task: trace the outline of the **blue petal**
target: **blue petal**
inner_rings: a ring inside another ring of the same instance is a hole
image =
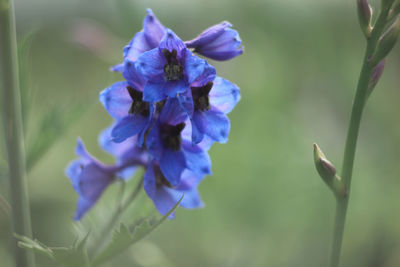
[[[153,161],[147,169],[143,177],[143,183],[144,189],[149,197],[152,199],[155,197],[156,191],[156,180],[153,166],[154,164]]]
[[[110,70],[116,72],[123,72],[124,68],[124,63],[119,63],[121,64],[118,64],[114,66],[111,67]]]
[[[180,199],[183,193],[174,190],[170,190],[166,186],[160,185],[162,186],[157,186],[156,181],[153,165],[153,163],[147,170],[144,176],[144,189],[147,194],[152,200],[155,206],[160,213],[164,215],[170,211]],[[168,218],[173,218],[173,215]]]
[[[200,48],[195,50],[197,52],[202,55],[210,58],[216,60],[221,60],[219,61],[227,60],[231,59],[243,53],[243,47],[241,47],[241,40],[237,31],[230,29],[226,29],[223,34],[222,34],[216,39],[212,42]]]
[[[192,124],[191,122],[192,128],[192,140],[193,144],[195,144],[199,143],[203,140],[204,136],[204,132],[202,128],[199,128],[197,123],[192,118]],[[194,114],[197,113],[196,111]],[[202,126],[201,124],[200,126]]]
[[[186,113],[191,117],[194,111],[194,105],[191,90],[187,90],[187,91],[178,95],[179,104]]]
[[[171,30],[167,29],[165,34],[159,46],[159,50],[161,51],[164,49],[168,49],[166,50],[171,51],[176,50],[177,52],[177,58],[180,59],[184,57],[187,50],[185,45],[183,41]]]
[[[196,79],[191,85],[193,87],[199,87],[203,86],[209,82],[213,82],[216,77],[216,69],[205,61],[205,64],[203,73],[199,76]]]
[[[178,99],[176,98],[169,98],[166,102],[161,112],[160,117],[160,122],[165,123],[171,125],[176,125],[180,123],[185,121],[187,119],[187,115],[185,111],[181,106]]]
[[[144,34],[147,42],[151,48],[153,48],[157,47],[160,43],[165,33],[165,28],[159,21],[154,14],[151,9],[147,9],[147,15],[144,20],[143,25]]]
[[[186,46],[190,48],[194,48],[206,45],[214,40],[223,33],[225,29],[233,26],[229,22],[225,21],[218,24],[212,26],[204,31],[198,36],[194,39],[190,41],[185,42]]]
[[[94,202],[85,198],[81,197],[79,197],[78,200],[76,212],[74,218],[75,221],[81,220],[81,219],[91,208],[94,204]]]
[[[181,148],[184,154],[186,162],[187,168],[191,170],[197,175],[211,175],[211,161],[209,156],[207,152],[197,145],[192,145],[192,143],[185,140],[182,140],[182,148]]]
[[[186,42],[186,45],[190,48],[194,48],[196,52],[204,56],[217,60],[227,60],[232,58],[243,53],[243,48],[239,46],[241,46],[241,40],[237,31],[230,28],[232,25],[226,22],[224,22],[208,29],[195,39],[191,41]]]
[[[173,98],[177,96],[178,93],[182,93],[190,89],[189,84],[182,80],[177,80],[179,81],[167,81],[164,86],[163,89],[164,93],[168,96]]]
[[[148,51],[143,53],[136,61],[135,66],[139,74],[143,75],[147,80],[151,80],[153,82],[160,82],[164,81],[164,66],[167,62],[165,58],[157,48]]]
[[[111,135],[114,142],[120,143],[122,142],[128,138],[136,135],[141,132],[145,130],[145,128],[148,123],[148,118],[140,115],[130,115],[117,122],[117,123],[112,131]]]
[[[130,42],[124,49],[124,59],[134,62],[138,59],[140,55],[149,50],[154,49],[147,42],[144,32],[137,32]]]
[[[164,149],[163,154],[159,162],[161,171],[165,177],[172,186],[175,186],[179,184],[181,175],[186,166],[185,158],[182,152],[183,151],[173,151],[169,149]]]
[[[143,95],[143,100],[147,102],[157,102],[162,100],[166,98],[165,90],[164,89],[165,84],[162,80],[162,82],[158,82],[148,81],[145,86],[144,88]]]
[[[179,205],[187,209],[192,209],[204,207],[204,203],[202,201],[197,189],[195,189],[188,191],[184,192],[184,197]]]
[[[162,156],[163,150],[164,150],[160,135],[160,125],[158,121],[152,128],[149,133],[146,140],[146,145],[149,152],[155,159],[160,160]]]
[[[84,164],[86,164],[93,161],[94,160],[93,156],[89,154],[84,145],[81,139],[79,137],[77,140],[77,146],[75,150],[76,155],[80,156],[83,163]]]
[[[218,76],[214,81],[213,86],[209,94],[210,105],[214,107],[220,111],[226,114],[230,112],[240,100],[240,89],[234,84]]]
[[[190,84],[194,81],[203,73],[205,66],[205,60],[202,59],[196,56],[189,51],[187,51],[185,61],[185,70],[187,78],[188,83]]]
[[[129,60],[125,60],[125,67],[122,73],[123,76],[132,87],[139,91],[143,92],[143,89],[145,85],[146,81],[143,76],[139,74],[135,66],[135,63]]]
[[[106,89],[101,92],[99,97],[100,101],[108,112],[114,119],[119,120],[127,116],[132,103],[132,99],[129,94],[126,88],[129,84],[125,82],[117,82],[110,87]]]
[[[205,134],[212,138],[215,142],[226,143],[228,140],[228,136],[230,128],[230,124],[229,120],[225,114],[216,110],[212,109],[207,111],[201,112],[203,111],[198,111],[194,112],[193,118],[193,122],[192,127],[195,126],[194,129],[198,130],[204,134]],[[199,139],[194,142],[199,143]]]

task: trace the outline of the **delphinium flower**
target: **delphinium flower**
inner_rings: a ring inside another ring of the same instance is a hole
[[[87,197],[79,187],[75,186],[80,198],[89,199],[89,204],[77,219],[81,218],[94,204],[108,185],[117,179],[130,179],[138,167],[144,167],[143,184],[144,190],[162,215],[168,213],[181,198],[180,206],[191,209],[204,206],[197,189],[204,177],[211,174],[211,162],[208,151],[214,142],[225,143],[228,139],[230,124],[227,114],[231,111],[240,99],[240,91],[236,85],[216,75],[216,69],[197,54],[217,60],[227,60],[243,53],[239,36],[230,23],[224,22],[211,27],[192,40],[184,42],[170,29],[161,24],[149,8],[143,23],[143,30],[135,34],[131,41],[124,49],[122,62],[111,69],[121,73],[124,80],[115,83],[100,93],[100,101],[114,120],[113,124],[100,135],[99,142],[105,151],[113,155],[116,160],[114,165],[104,165],[91,157],[89,162],[96,162],[101,175],[88,171],[83,175],[71,174],[72,166],[67,171],[74,185],[83,183],[88,187],[97,180],[100,182],[87,190],[94,196]],[[94,177],[89,178],[90,174],[97,175],[98,179]]]

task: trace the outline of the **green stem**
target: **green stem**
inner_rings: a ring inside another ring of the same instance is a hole
[[[336,202],[336,211],[335,218],[333,239],[331,255],[330,267],[335,267],[339,266],[342,243],[346,217],[349,198],[351,181],[357,142],[362,115],[368,95],[368,88],[372,73],[375,66],[371,64],[371,58],[377,47],[379,38],[383,32],[386,24],[387,15],[389,10],[382,10],[376,22],[370,38],[369,38],[359,79],[350,119],[345,148],[343,163],[342,180],[347,190],[347,195],[344,197],[337,197]]]
[[[7,149],[9,173],[13,231],[20,235],[32,237],[29,202],[26,179],[25,166],[24,140],[23,136],[20,95],[18,73],[17,47],[14,12],[13,11],[13,0],[0,0],[0,71],[2,95],[2,105],[4,129],[4,133]],[[35,266],[33,253],[18,248],[16,240],[14,238],[16,267],[31,267]]]
[[[101,230],[97,240],[93,242],[94,246],[92,250],[92,255],[96,255],[96,254],[103,246],[103,244],[111,232],[112,229],[116,223],[123,213],[136,198],[138,195],[142,187],[143,183],[143,178],[141,178],[140,182],[137,184],[134,190],[128,199],[124,202],[120,201],[119,204],[112,215],[109,220],[105,225],[103,229]],[[121,193],[120,200],[122,200],[122,195]],[[125,187],[124,185],[123,188]]]

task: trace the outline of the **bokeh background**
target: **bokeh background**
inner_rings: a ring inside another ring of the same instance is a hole
[[[25,127],[30,168],[29,175],[29,188],[32,210],[34,237],[51,246],[68,246],[83,229],[97,227],[110,215],[117,193],[117,186],[110,187],[97,205],[81,224],[72,221],[77,196],[64,172],[66,165],[73,159],[76,136],[81,136],[89,149],[99,159],[112,163],[112,159],[97,146],[98,133],[111,123],[111,119],[98,101],[99,92],[121,78],[119,74],[110,72],[109,67],[121,61],[123,47],[141,27],[146,8],[150,7],[165,26],[170,27],[184,40],[191,39],[204,29],[223,20],[229,20],[239,32],[245,47],[245,54],[229,62],[213,62],[220,75],[236,83],[241,88],[242,100],[230,115],[232,125],[229,142],[224,145],[216,144],[210,152],[213,163],[213,175],[204,180],[199,189],[207,207],[192,211],[178,209],[175,219],[165,223],[148,237],[130,248],[108,266],[199,266],[237,267],[250,266],[293,267],[327,267],[334,216],[334,198],[313,169],[312,142],[318,143],[333,163],[340,169],[349,114],[366,42],[357,24],[356,1],[280,0],[198,0],[194,1],[174,0],[68,0],[16,0],[16,14],[24,88],[30,89],[23,101],[27,119]],[[361,128],[343,248],[342,267],[400,267],[400,87],[400,50],[398,46],[388,59],[385,72],[367,106]],[[9,219],[0,210],[0,258],[2,267],[12,266]],[[154,210],[151,202],[143,193],[124,219],[131,220]],[[5,166],[3,137],[0,161],[0,193],[8,198],[7,170]],[[54,266],[47,258],[37,257],[38,266]],[[42,143],[53,141],[48,149]]]

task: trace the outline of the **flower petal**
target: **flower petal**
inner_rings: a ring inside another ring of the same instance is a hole
[[[216,77],[216,69],[205,61],[205,64],[203,73],[197,77],[195,81],[192,84],[191,82],[191,87],[199,87],[203,86],[209,82],[213,82]]]
[[[155,82],[155,81],[159,82],[164,81],[164,65],[167,63],[165,58],[157,48],[155,48],[140,55],[135,64],[137,71],[147,79]]]
[[[148,118],[143,116],[137,115],[130,115],[125,117],[121,120],[117,122],[117,123],[113,129],[111,134],[112,136],[112,140],[115,142],[120,143],[127,139],[128,138],[136,135],[142,131],[144,131],[148,122]]]
[[[148,43],[145,36],[144,32],[139,32],[135,34],[135,35],[127,46],[125,46],[124,51],[124,59],[134,62],[138,59],[140,55],[149,50],[154,49]]]
[[[202,112],[203,111],[198,111],[194,112],[193,119],[193,126],[195,125],[194,129],[195,129],[207,135],[217,142],[224,143],[228,142],[228,136],[230,128],[230,124],[229,120],[225,114],[214,109],[206,111]],[[201,141],[197,140],[194,141],[197,143]]]
[[[209,94],[210,105],[222,112],[226,114],[232,111],[232,110],[239,101],[241,97],[240,94],[240,89],[234,84],[218,76],[213,82],[213,86]]]
[[[197,175],[203,176],[204,175],[211,175],[211,161],[209,156],[207,152],[197,145],[192,145],[192,143],[185,140],[182,140],[182,150],[184,154],[186,162],[187,168],[194,172]]]
[[[169,149],[164,149],[164,151],[159,163],[160,164],[160,168],[163,174],[168,181],[172,186],[175,186],[179,184],[181,175],[186,166],[185,158],[182,152],[183,151],[177,150],[179,151],[173,151]]]
[[[110,87],[106,89],[101,92],[99,97],[100,101],[108,112],[114,119],[119,120],[127,116],[132,102],[132,100],[127,90],[128,82],[117,82]]]
[[[233,26],[229,22],[225,21],[218,24],[212,26],[204,31],[198,36],[194,39],[190,41],[186,41],[185,44],[190,48],[195,48],[197,47],[206,45],[214,40],[223,33],[225,29]]]
[[[180,123],[185,121],[187,117],[187,115],[185,111],[179,103],[179,100],[176,98],[169,98],[166,102],[164,106],[160,115],[160,121],[161,123],[165,123],[171,125],[176,125]]]
[[[239,55],[243,53],[243,47],[241,47],[241,40],[237,31],[230,28],[231,24],[223,24],[223,23],[212,27],[198,37],[194,40],[187,42],[188,47],[194,48],[195,52],[212,59],[219,60],[228,60]]]
[[[147,15],[144,20],[143,25],[144,34],[147,42],[150,47],[153,48],[157,47],[160,43],[166,31],[165,28],[159,21],[154,14],[151,9],[147,9]]]
[[[203,72],[205,67],[206,61],[196,56],[192,53],[189,51],[187,51],[185,59],[185,71],[188,83],[190,84],[198,78]]]
[[[162,100],[166,98],[165,89],[164,90],[165,84],[162,80],[162,82],[158,82],[148,81],[145,86],[144,88],[143,95],[143,100],[147,102],[157,102]]]
[[[159,47],[159,51],[161,51],[164,49],[166,49],[171,52],[171,51],[176,50],[177,52],[177,58],[182,58],[184,57],[187,50],[185,45],[183,41],[171,30],[170,29],[166,29],[166,33],[160,43]]]

